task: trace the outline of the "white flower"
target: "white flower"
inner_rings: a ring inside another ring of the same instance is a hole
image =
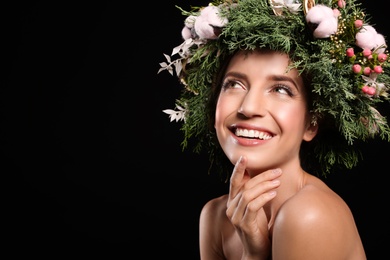
[[[189,51],[190,47],[196,43],[192,38],[187,38],[183,43],[178,46],[177,46],[174,48],[173,49],[171,56],[175,56],[173,55],[178,54],[182,57],[186,57],[190,54]]]
[[[226,25],[228,21],[226,18],[220,17],[219,12],[219,7],[210,5],[201,10],[200,14],[195,20],[194,24],[194,28],[196,33],[200,39],[217,39],[220,33],[220,29]]]
[[[161,68],[159,69],[158,73],[159,73],[164,70],[167,70],[172,76],[173,74],[173,66],[175,67],[175,71],[177,76],[180,76],[180,74],[183,68],[183,65],[182,60],[185,60],[189,58],[191,54],[190,52],[190,48],[194,45],[198,46],[205,43],[205,40],[198,39],[188,38],[183,43],[178,46],[174,47],[172,51],[171,56],[165,54],[164,55],[167,61],[168,62],[164,62],[160,63]],[[171,60],[171,57],[172,57],[177,54],[181,57],[174,60]],[[187,61],[188,63],[191,61]]]
[[[270,3],[276,15],[282,15],[283,11],[283,8],[287,7],[288,10],[293,13],[297,13],[299,10],[301,6],[301,5],[300,1],[296,0],[270,0]]]
[[[313,32],[313,36],[316,38],[328,38],[333,34],[337,32],[338,24],[338,17],[339,13],[334,11],[330,7],[323,5],[316,5],[307,12],[306,17],[306,21],[310,24],[315,24],[316,26]]]
[[[177,104],[175,108],[179,110],[166,109],[162,111],[167,114],[168,114],[170,118],[170,122],[174,121],[175,120],[177,122],[182,120],[186,121],[185,120],[186,109],[178,105]]]
[[[379,53],[383,53],[384,52],[386,48],[386,44],[385,39],[383,35],[378,33],[377,32],[374,27],[369,25],[366,25],[362,27],[362,28],[356,35],[356,45],[364,49],[366,48],[371,50],[375,49],[375,52]]]

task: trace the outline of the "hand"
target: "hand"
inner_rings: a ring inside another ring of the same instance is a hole
[[[236,229],[244,246],[244,259],[254,258],[259,259],[267,259],[271,252],[271,242],[269,238],[268,222],[263,209],[264,205],[276,196],[275,188],[279,186],[281,182],[277,179],[281,174],[281,169],[268,170],[252,178],[246,172],[247,159],[244,157],[240,157],[235,166],[230,181],[230,188],[226,214]]]

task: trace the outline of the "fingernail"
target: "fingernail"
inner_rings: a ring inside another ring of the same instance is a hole
[[[240,156],[237,162],[237,164],[241,163],[243,156]]]
[[[269,194],[268,195],[271,197],[277,196],[276,195],[276,191],[271,191],[267,193]]]
[[[275,169],[273,169],[272,172],[274,175],[280,175],[282,172],[283,171],[279,168]]]

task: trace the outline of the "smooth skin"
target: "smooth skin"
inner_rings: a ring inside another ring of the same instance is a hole
[[[352,214],[346,203],[320,179],[304,171],[300,165],[299,152],[301,143],[311,141],[317,133],[319,125],[312,125],[307,104],[303,80],[295,69],[287,70],[289,59],[287,55],[270,51],[257,51],[251,52],[240,52],[231,59],[224,75],[215,113],[215,128],[219,142],[226,155],[235,166],[231,177],[229,194],[211,200],[204,205],[200,217],[200,254],[202,260],[235,259],[312,260],[357,260],[366,259],[364,249]]]

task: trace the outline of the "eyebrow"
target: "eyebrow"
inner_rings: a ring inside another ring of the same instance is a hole
[[[228,72],[224,75],[223,80],[223,81],[229,76],[230,76],[246,80],[247,78],[247,76],[245,74],[237,72],[231,71],[232,72]]]

